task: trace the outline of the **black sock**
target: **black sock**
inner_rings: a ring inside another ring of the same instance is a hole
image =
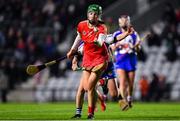
[[[122,100],[123,99],[121,95],[120,94],[117,98],[118,100]]]
[[[112,101],[115,102],[117,102],[119,99],[119,95],[118,97],[116,96],[114,97],[112,97]]]

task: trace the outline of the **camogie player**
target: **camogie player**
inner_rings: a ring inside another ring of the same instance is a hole
[[[74,116],[71,118],[80,118],[81,116],[82,109],[84,100],[85,89],[84,89],[82,84],[80,84],[77,91],[76,98],[76,112]],[[78,53],[73,57],[72,64],[72,70],[75,71],[82,71],[83,69],[83,68],[79,66],[79,62],[81,59],[83,55],[83,49],[84,43],[82,42],[80,46],[78,48]],[[102,94],[96,89],[97,95],[99,100],[101,104],[101,110],[104,111],[105,111],[106,107],[105,100]]]
[[[107,94],[109,90],[109,92],[113,100],[116,101],[117,99],[118,94],[118,90],[116,84],[117,86],[115,79],[116,78],[114,70],[113,61],[113,57],[109,57],[112,58],[109,60],[107,69],[105,71],[98,82],[97,86],[96,87],[102,86],[103,89],[103,93],[106,94]],[[80,81],[80,84],[77,91],[76,98],[76,112],[74,116],[71,118],[81,118],[81,114],[83,105],[85,90]],[[84,44],[85,43],[81,42],[78,48],[78,53],[73,57],[72,64],[72,70],[75,71],[83,70],[83,68],[79,66],[79,62],[83,55],[83,48]],[[104,94],[103,96],[96,88],[97,95],[101,105],[101,110],[104,111],[105,111],[106,107],[105,100]],[[105,42],[107,46],[113,42],[114,42],[114,38],[111,33],[106,37]],[[128,34],[124,34],[123,36],[118,36],[117,35],[116,40],[119,41],[126,37]],[[133,30],[132,28],[130,32],[129,30],[129,35],[130,33],[131,34]],[[112,56],[111,52],[109,49],[109,55]]]
[[[100,17],[102,13],[102,7],[96,4],[93,4],[88,7],[87,16],[88,20],[82,21],[78,24],[77,31],[77,35],[73,45],[67,55],[68,58],[72,59],[73,55],[77,52],[77,49],[82,39],[83,43],[84,41],[83,57],[82,64],[83,70],[82,75],[79,86],[83,88],[84,91],[87,91],[88,99],[88,119],[93,119],[94,117],[94,112],[96,101],[96,85],[101,75],[106,68],[108,63],[109,56],[108,53],[107,48],[104,42],[106,37],[107,37],[107,29],[105,25],[101,22],[99,21],[99,17]],[[123,33],[122,35],[127,34],[125,35],[129,34],[129,31]],[[117,38],[122,36],[121,35],[117,37]]]
[[[86,92],[87,90],[88,100],[88,119],[93,119],[94,117],[94,112],[96,100],[96,93],[95,88],[98,80],[105,69],[107,67],[108,53],[107,49],[104,43],[103,42],[100,46],[96,44],[94,44],[98,41],[103,41],[105,35],[106,37],[107,31],[107,27],[103,24],[101,24],[98,20],[98,18],[100,14],[100,6],[96,4],[93,4],[88,7],[87,16],[88,20],[82,21],[78,24],[77,28],[77,32],[78,34],[72,47],[68,53],[67,54],[67,58],[72,58],[74,53],[77,51],[77,48],[79,44],[80,40],[83,40],[84,44],[83,58],[82,63],[83,70],[81,79],[80,84]]]
[[[122,98],[119,101],[120,106],[122,110],[126,110],[130,108],[128,107],[132,107],[132,99],[133,87],[135,76],[136,65],[137,65],[136,49],[139,49],[139,46],[136,46],[138,48],[133,48],[140,42],[140,40],[139,35],[134,30],[134,32],[126,37],[121,41],[118,42],[114,44],[115,48],[115,53],[114,51],[115,57],[115,66],[117,73],[118,78],[120,82],[119,90]],[[130,17],[126,15],[124,15],[119,18],[119,25],[120,29],[114,33],[114,37],[121,35],[124,32],[131,26],[130,23]]]

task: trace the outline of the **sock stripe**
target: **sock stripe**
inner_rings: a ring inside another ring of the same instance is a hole
[[[82,110],[82,108],[76,108],[76,114],[81,114]]]

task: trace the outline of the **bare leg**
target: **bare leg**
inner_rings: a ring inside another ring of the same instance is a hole
[[[79,86],[77,91],[76,98],[76,112],[74,116],[73,115],[72,119],[76,119],[81,118],[81,114],[84,100],[84,96],[85,92],[83,83],[84,81],[85,76],[82,74],[82,75]]]
[[[118,77],[120,82],[119,89],[119,91],[123,99],[126,99],[126,84],[127,76],[125,71],[124,70],[118,69],[117,72]]]
[[[133,90],[134,80],[135,76],[135,72],[133,70],[132,72],[128,72],[128,86],[129,84],[128,89],[128,95],[131,96],[132,96]]]
[[[93,72],[92,71],[88,81],[88,107],[92,108],[93,109],[89,109],[89,113],[90,112],[94,113],[95,104],[96,100],[94,97],[96,97],[95,93],[96,95],[95,87],[97,83],[98,79],[98,78],[101,76]]]
[[[126,85],[127,81],[126,83],[127,77],[126,72],[124,70],[118,69],[117,72],[119,78],[120,84],[119,88],[121,97],[123,98],[119,100],[119,104],[122,111],[128,110],[129,108],[129,106],[126,99],[128,98],[126,98],[127,96],[127,89],[126,91],[127,88],[126,87],[127,83]]]
[[[78,89],[76,95],[76,111],[75,115],[71,118],[80,118],[81,116],[82,109],[84,100],[84,97],[85,91],[83,87],[83,75],[82,75]],[[72,70],[74,70],[75,71],[78,67],[78,61],[77,56],[74,56],[73,60],[72,61]]]
[[[128,92],[127,100],[129,103],[130,107],[132,107],[131,103],[132,101],[132,97],[134,85],[135,72],[133,71],[129,72],[128,73],[128,88],[127,92]]]
[[[108,86],[109,92],[113,100],[115,100],[117,98],[118,94],[118,89],[116,85],[115,79],[109,79],[108,82]]]
[[[101,106],[101,110],[104,111],[106,110],[105,98],[104,98],[103,94],[101,94],[99,90],[96,89],[97,94],[98,98],[98,99],[100,102]]]
[[[82,81],[81,79],[80,84],[78,88],[78,90],[76,96],[76,108],[82,108],[83,106],[84,98],[85,90],[84,90]]]

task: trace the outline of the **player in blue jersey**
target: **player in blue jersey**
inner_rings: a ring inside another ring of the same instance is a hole
[[[126,110],[130,108],[128,107],[132,107],[132,100],[133,86],[135,77],[135,73],[137,62],[136,49],[140,47],[135,45],[137,45],[141,42],[140,41],[139,35],[134,30],[134,32],[126,37],[122,40],[114,44],[115,48],[114,54],[115,56],[115,66],[117,73],[118,78],[120,82],[119,91],[122,98],[119,102],[120,106],[122,110]],[[126,15],[124,15],[119,18],[119,23],[120,29],[113,34],[114,37],[120,35],[128,29],[130,25],[130,17]]]
[[[110,48],[108,47],[110,57],[110,59],[108,63],[108,66],[105,71],[102,75],[99,81],[98,85],[102,86],[103,92],[106,97],[108,93],[109,92],[113,100],[113,101],[117,100],[118,92],[117,85],[115,80],[116,76],[114,68],[113,60],[111,55],[112,55],[110,50],[109,50]],[[108,46],[108,44],[106,45]]]

